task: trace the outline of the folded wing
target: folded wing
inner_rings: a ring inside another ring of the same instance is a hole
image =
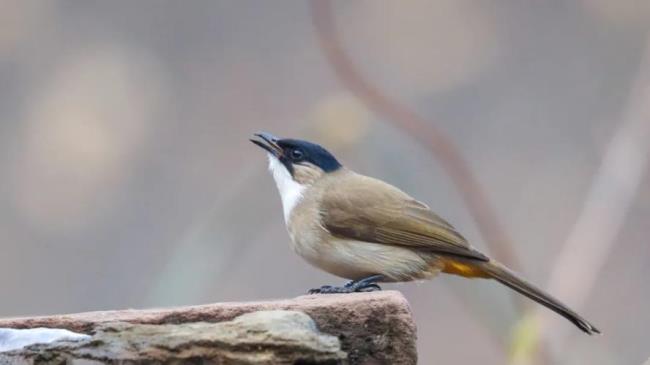
[[[481,261],[489,261],[486,256],[472,248],[463,237],[446,221],[434,213],[425,205],[393,186],[372,178],[355,174],[342,183],[346,184],[346,189],[328,189],[324,194],[321,202],[323,209],[321,215],[322,225],[334,235],[343,238],[388,245],[405,246],[446,256],[452,256]]]

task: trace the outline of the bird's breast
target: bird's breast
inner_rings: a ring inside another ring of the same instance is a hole
[[[296,205],[289,216],[286,222],[287,229],[291,240],[291,247],[296,253],[310,261],[319,256],[319,252],[322,250],[322,246],[327,240],[329,232],[320,225],[320,216],[317,208],[307,200],[305,200]]]

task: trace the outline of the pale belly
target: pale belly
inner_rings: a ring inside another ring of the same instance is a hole
[[[320,237],[303,237],[297,240],[292,239],[294,251],[313,265],[332,274],[348,279],[355,280],[377,274],[385,275],[387,281],[406,281],[432,278],[440,271],[437,258],[432,255],[419,254],[412,250],[395,246],[367,242],[336,239],[331,239],[325,243]]]

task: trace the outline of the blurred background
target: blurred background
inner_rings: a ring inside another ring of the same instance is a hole
[[[312,267],[290,251],[279,199],[261,151],[247,141],[251,133],[259,131],[314,140],[330,148],[348,167],[397,185],[445,216],[476,246],[493,254],[457,187],[430,147],[413,140],[397,121],[371,107],[334,71],[319,42],[309,1],[48,1],[2,0],[0,28],[0,316],[10,316],[295,297],[312,287],[343,282]],[[650,27],[650,2],[641,0],[525,1],[501,0],[369,1],[333,1],[330,11],[341,45],[361,74],[390,99],[401,102],[458,147],[513,245],[506,243],[523,275],[557,295],[598,326],[605,336],[589,337],[551,315],[530,330],[529,315],[514,306],[510,290],[496,284],[444,276],[430,283],[387,285],[403,292],[410,302],[418,325],[421,364],[475,363],[640,364],[650,355],[646,331],[650,321],[649,249],[650,179],[647,172],[649,107],[647,46]]]

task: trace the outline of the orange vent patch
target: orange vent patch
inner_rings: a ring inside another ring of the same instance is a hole
[[[470,278],[475,277],[488,277],[488,275],[480,268],[474,265],[469,264],[451,260],[452,259],[446,259],[442,262],[445,263],[442,272]]]

